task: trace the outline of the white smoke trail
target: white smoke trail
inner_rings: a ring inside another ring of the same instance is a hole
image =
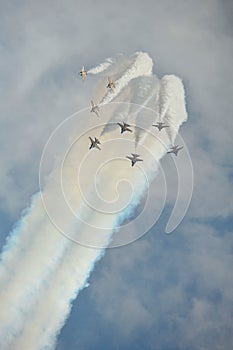
[[[173,119],[174,111],[174,106],[176,106],[176,113],[182,116],[183,122],[187,120],[187,114],[185,106],[185,95],[183,85],[181,79],[173,75],[165,75],[161,80],[161,84],[159,96],[159,100],[158,102],[160,110],[160,120],[168,124],[170,126],[166,130],[170,140],[170,142],[173,146],[175,138],[180,126],[180,122]]]
[[[106,70],[113,64],[113,60],[111,58],[107,58],[104,63],[102,63],[96,67],[93,68],[87,71],[87,74],[91,74],[95,75],[101,73]]]
[[[62,236],[50,222],[45,212],[40,198],[35,198],[32,205],[20,225],[9,240],[2,256],[0,268],[1,276],[0,280],[2,291],[0,298],[1,304],[0,349],[50,349],[54,347],[56,336],[60,330],[69,314],[72,302],[80,290],[85,287],[89,276],[96,262],[104,253],[104,248],[94,249],[76,245]],[[120,167],[119,172],[119,177],[131,182],[136,191],[126,209],[116,214],[102,216],[84,204],[79,189],[75,188],[73,178],[75,161],[81,161],[75,147],[64,166],[65,177],[67,181],[65,186],[75,210],[82,218],[86,218],[95,227],[106,225],[107,229],[94,241],[93,231],[82,222],[74,221],[70,215],[64,211],[61,202],[61,195],[58,190],[59,183],[58,178],[59,170],[55,170],[44,189],[45,197],[54,205],[56,214],[60,216],[63,227],[73,233],[73,237],[93,240],[98,247],[106,247],[111,237],[113,230],[126,218],[138,203],[145,188],[145,183],[141,172],[136,168],[132,176],[131,167]],[[114,92],[108,92],[102,100],[101,104],[106,104],[118,97],[127,101],[128,95],[124,96],[124,89],[127,85],[131,85],[130,102],[150,105],[154,94],[149,90],[142,96],[136,93],[133,79],[143,76],[152,74],[152,61],[148,55],[143,53],[134,54],[132,65],[124,71],[122,75],[116,82],[116,88]],[[176,85],[173,80],[173,88],[167,92],[171,99],[167,117],[177,127],[183,122],[186,117],[185,107],[179,107],[178,103],[184,105],[182,87]],[[118,178],[114,177],[115,167],[109,166],[106,171],[99,176],[98,183],[102,191],[101,196],[106,199],[112,191]],[[153,153],[155,159],[159,160],[164,153],[168,142],[166,134],[161,135],[162,141],[149,138],[145,132],[142,140],[145,147]],[[84,178],[86,183],[82,182],[82,189],[97,208],[102,208],[100,198],[95,199],[92,179]],[[144,162],[150,177],[154,176],[154,167],[150,158],[146,155]],[[88,166],[86,174],[90,174],[95,168],[97,160],[93,159]],[[104,136],[106,143],[116,136],[114,132]],[[105,161],[104,153],[100,152],[97,157],[100,164]],[[125,156],[125,148],[124,144],[118,150],[121,157]],[[101,65],[92,71],[97,72],[104,71]],[[81,141],[81,150],[86,148],[85,140]],[[172,85],[168,78],[167,87]],[[105,121],[111,120],[110,114]],[[166,95],[166,86],[162,96]],[[140,124],[139,115],[137,119]],[[141,127],[146,128],[143,123]],[[176,129],[173,135],[175,137]]]
[[[9,240],[8,249],[2,256],[2,275],[7,277],[9,273],[15,277],[7,280],[4,285],[4,289],[1,296],[2,306],[2,316],[9,321],[3,329],[3,333],[0,339],[6,343],[11,337],[16,335],[20,328],[20,324],[27,315],[27,309],[30,310],[31,304],[26,296],[29,294],[34,296],[30,298],[32,304],[39,293],[45,280],[49,278],[49,274],[52,274],[59,261],[62,257],[66,247],[70,242],[65,240],[59,236],[57,232],[49,223],[46,216],[44,217],[44,210],[39,198],[34,205],[30,215],[26,217],[24,224],[17,238],[17,244],[15,244],[15,235]],[[19,291],[11,302],[12,313],[8,312],[8,302],[10,289]],[[36,260],[33,264],[33,272],[25,274],[31,261],[32,257]],[[56,198],[56,194],[52,189],[52,185],[48,190],[52,195],[53,200],[57,203]],[[14,276],[12,272],[17,263],[18,273]],[[43,234],[49,235],[45,241]],[[114,93],[110,97],[112,98],[118,94]],[[10,328],[10,335],[6,330]],[[27,255],[30,248],[30,256]],[[25,293],[24,286],[27,286]],[[99,67],[96,71],[100,71]],[[23,312],[20,312],[22,307]],[[11,322],[13,325],[9,326]]]
[[[138,77],[150,75],[152,74],[153,63],[151,58],[150,58],[148,54],[140,52],[139,52],[135,54],[133,63],[119,79],[114,82],[115,84],[114,92],[110,91],[104,96],[99,105],[108,103],[112,101],[127,85],[130,81]]]

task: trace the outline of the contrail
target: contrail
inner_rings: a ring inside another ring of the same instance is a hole
[[[102,134],[102,151],[95,150],[85,153],[85,159],[80,151],[87,149],[87,136],[81,138],[73,143],[62,165],[63,187],[71,207],[75,209],[75,215],[71,215],[71,210],[64,210],[63,204],[64,200],[60,182],[61,168],[59,160],[44,186],[42,194],[52,209],[52,220],[55,216],[59,223],[72,239],[87,245],[98,247],[93,248],[76,244],[61,234],[49,219],[39,195],[34,196],[31,206],[24,213],[22,219],[11,234],[2,252],[0,268],[1,305],[0,348],[8,350],[21,349],[54,349],[56,342],[56,338],[69,315],[73,300],[77,297],[80,290],[87,286],[88,279],[96,263],[104,254],[105,248],[115,239],[120,239],[120,232],[112,235],[132,213],[147,187],[144,175],[138,166],[132,169],[125,159],[125,150],[135,143],[135,135],[130,135],[131,139],[118,139],[118,131],[113,129],[103,134],[103,124],[113,121],[115,111],[121,112],[120,105],[113,101],[121,101],[137,124],[143,130],[150,129],[154,116],[153,110],[159,109],[165,119],[174,126],[169,139],[164,132],[159,138],[150,137],[144,130],[140,138],[140,144],[150,152],[144,156],[144,170],[150,181],[155,175],[154,159],[158,161],[164,154],[169,143],[175,138],[178,128],[187,117],[184,101],[183,85],[179,78],[172,76],[166,76],[160,81],[152,75],[153,62],[147,53],[138,52],[129,59],[123,70],[120,62],[120,77],[115,81],[116,87],[114,92],[106,92],[101,101],[102,107],[101,120],[96,121],[95,128],[92,132]],[[104,63],[92,69],[88,73],[97,74],[106,70],[117,72],[117,60],[107,59]],[[132,196],[127,191],[116,200],[117,191],[116,184],[123,179],[134,188]],[[86,114],[83,125],[90,131],[93,124],[92,118],[86,121]],[[80,168],[79,187],[76,182],[77,174],[77,163]],[[115,165],[116,150],[119,155],[117,171]],[[94,185],[93,175],[98,172],[97,181]],[[143,106],[149,107],[147,116]],[[127,107],[127,101],[133,104]],[[146,115],[141,118],[141,111]],[[106,211],[110,206],[112,211]],[[149,153],[153,154],[152,159]]]

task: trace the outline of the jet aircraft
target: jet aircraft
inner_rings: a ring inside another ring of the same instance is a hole
[[[98,118],[99,116],[99,110],[100,112],[99,106],[94,104],[93,100],[91,100],[91,108],[90,112],[92,112],[96,114],[97,116]]]
[[[99,140],[95,137],[94,141],[90,136],[89,138],[91,142],[91,144],[89,148],[89,149],[96,148],[100,150],[102,149],[97,145],[101,144]]]
[[[140,157],[140,155],[131,153],[132,156],[127,156],[125,157],[131,160],[131,164],[132,168],[134,166],[136,162],[140,161],[144,161],[138,157]]]
[[[124,122],[123,121],[123,125],[122,123],[117,123],[121,128],[121,133],[124,133],[126,131],[132,132],[133,131],[129,128],[130,126],[130,125]]]
[[[167,154],[172,153],[173,153],[177,156],[178,155],[178,151],[179,151],[184,147],[182,146],[179,147],[178,145],[175,146],[173,146],[169,149],[171,150],[167,152]]]
[[[157,127],[159,131],[160,131],[164,128],[170,127],[167,125],[166,126],[164,122],[158,122],[155,124],[152,125],[156,127]]]
[[[83,81],[84,81],[84,80],[87,75],[87,70],[86,72],[83,64],[81,71],[80,70],[80,75]]]
[[[113,81],[112,82],[108,76],[108,83],[106,87],[112,91],[113,93],[115,86],[115,85]]]

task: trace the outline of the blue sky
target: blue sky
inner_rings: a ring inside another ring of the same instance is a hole
[[[82,291],[75,302],[70,318],[60,334],[57,349],[164,349],[232,349],[232,309],[233,282],[232,275],[233,251],[232,224],[232,113],[233,74],[232,65],[233,43],[232,27],[233,7],[231,1],[210,0],[200,1],[115,1],[86,2],[58,0],[50,2],[10,1],[1,5],[0,24],[0,66],[1,78],[0,87],[2,102],[0,107],[1,123],[1,163],[0,216],[2,224],[1,242],[18,219],[21,211],[29,205],[31,195],[39,190],[38,171],[40,158],[44,145],[52,131],[63,119],[77,110],[88,106],[91,89],[75,77],[83,63],[90,67],[118,53],[131,54],[139,50],[147,51],[154,60],[154,72],[160,77],[166,74],[176,74],[184,80],[189,119],[180,132],[189,150],[194,168],[194,191],[191,205],[183,222],[170,237],[164,234],[164,229],[174,194],[172,173],[169,169],[169,159],[163,159],[163,166],[167,169],[170,188],[168,206],[157,224],[144,237],[133,244],[120,248],[109,250],[91,275],[90,286]]]

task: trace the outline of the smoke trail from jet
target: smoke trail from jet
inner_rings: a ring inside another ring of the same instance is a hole
[[[68,119],[57,132],[57,139],[53,136],[43,157],[46,170],[52,163],[44,157],[52,154],[50,146],[60,153],[51,172],[44,177],[42,195],[33,198],[31,207],[25,212],[20,222],[10,236],[3,250],[0,267],[1,305],[0,349],[54,349],[57,335],[69,315],[72,303],[81,289],[85,287],[96,262],[102,257],[107,246],[121,245],[136,239],[141,230],[146,230],[142,218],[136,218],[135,231],[132,226],[120,226],[131,214],[148,188],[149,182],[156,174],[159,159],[163,156],[171,140],[174,140],[179,126],[187,117],[184,102],[184,93],[181,81],[173,76],[166,76],[162,82],[152,75],[152,60],[147,54],[139,52],[120,64],[119,73],[117,69],[118,62],[109,59],[103,64],[91,69],[88,73],[97,74],[106,70],[120,75],[115,82],[115,92],[107,91],[101,101],[101,120],[88,118],[89,110]],[[116,113],[127,112],[130,122],[136,123],[134,134],[124,138],[119,138],[119,130],[112,128],[104,133],[106,123],[112,124]],[[157,109],[164,111],[163,118],[174,126],[169,137],[166,133],[154,136],[150,130]],[[145,154],[143,168],[139,167],[131,168],[125,157],[125,150],[135,146],[135,135],[140,139],[139,151]],[[87,142],[89,133],[93,136],[102,135],[101,143],[102,151],[80,152],[89,148]],[[118,185],[124,186],[121,179],[132,186],[124,187],[123,196],[118,193]],[[67,237],[61,236],[60,229]],[[74,244],[72,240],[84,245]],[[60,143],[61,137],[64,142]]]
[[[177,113],[183,116],[183,121],[187,121],[187,114],[185,106],[185,103],[183,103],[185,96],[183,85],[181,79],[180,79],[173,75],[165,75],[161,80],[161,84],[158,103],[160,112],[160,121],[164,122],[170,126],[165,130],[168,134],[171,144],[174,144],[174,141],[180,126],[180,123],[173,119],[174,109],[175,104]]]
[[[99,105],[108,103],[112,101],[115,96],[120,94],[120,93],[127,85],[130,81],[138,77],[142,76],[151,75],[152,73],[153,63],[151,59],[147,54],[139,52],[134,55],[133,63],[132,64],[120,78],[114,82],[115,84],[114,93],[110,90],[103,98],[100,103],[101,104]]]
[[[87,74],[92,74],[94,75],[99,74],[106,70],[113,64],[113,60],[111,58],[107,58],[104,63],[102,63],[96,67],[93,68],[87,71]]]

